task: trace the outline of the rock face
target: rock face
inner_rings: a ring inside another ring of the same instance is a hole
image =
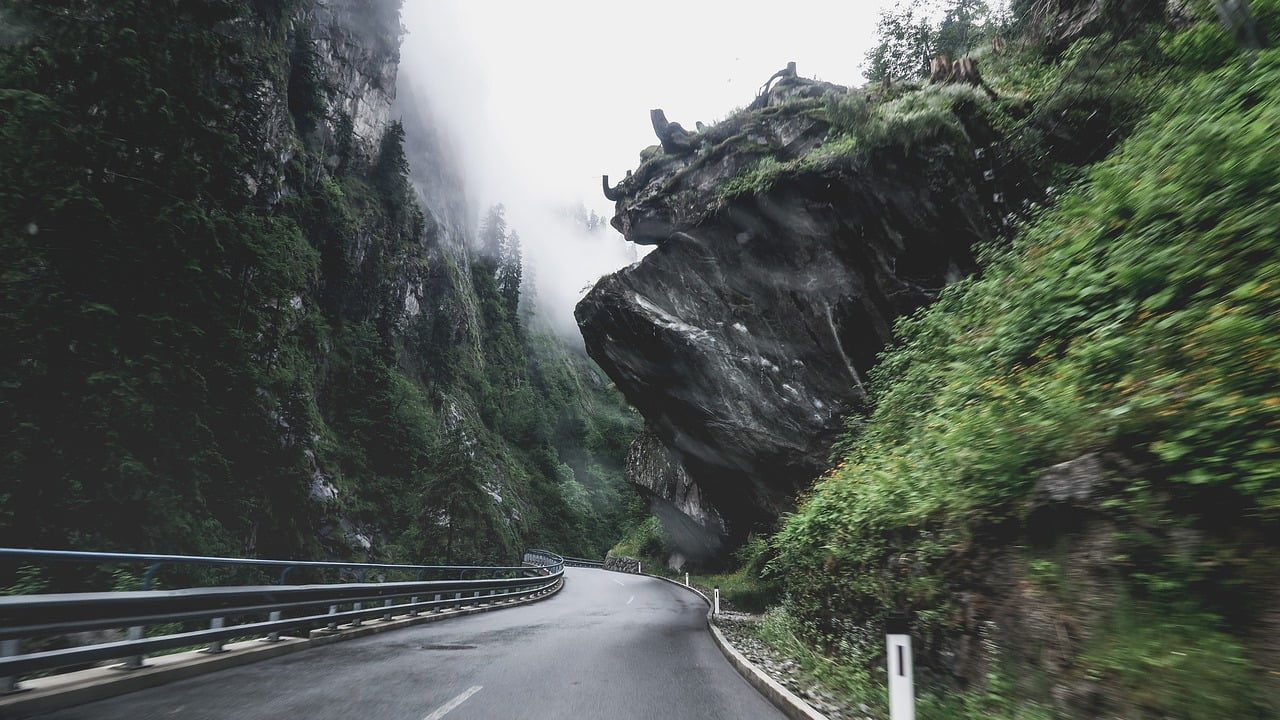
[[[605,559],[603,567],[606,570],[625,573],[635,573],[643,569],[641,563],[638,559],[623,556],[608,555]]]
[[[1024,507],[1026,534],[1011,545],[1004,529],[979,538],[964,555],[951,560],[948,587],[964,588],[955,594],[954,617],[963,618],[963,632],[938,635],[920,642],[917,673],[941,673],[960,684],[979,684],[1000,666],[1021,668],[1013,693],[1027,698],[1045,692],[1058,716],[1088,718],[1132,716],[1135,690],[1114,673],[1090,672],[1089,655],[1113,636],[1115,618],[1133,612],[1132,577],[1150,543],[1157,543],[1170,562],[1184,567],[1217,565],[1227,548],[1256,532],[1237,516],[1227,523],[1186,523],[1173,520],[1180,502],[1172,493],[1157,492],[1155,502],[1136,514],[1116,499],[1137,481],[1163,485],[1141,461],[1118,451],[1092,452],[1044,469],[1037,477]],[[1272,570],[1261,570],[1251,576],[1270,591],[1255,596],[1259,621],[1240,641],[1260,667],[1275,667],[1280,597]],[[1272,674],[1268,679],[1273,694],[1278,686]],[[1216,588],[1227,593],[1229,581]]]
[[[658,516],[678,547],[691,559],[698,560],[713,556],[720,549],[725,528],[724,521],[716,510],[703,500],[701,490],[692,480],[677,455],[665,447],[653,432],[644,432],[639,435],[632,445],[627,458],[626,477],[649,497],[654,514]]]
[[[1028,11],[1024,24],[1031,35],[1049,43],[1050,47],[1061,49],[1082,38],[1094,36],[1106,30],[1125,29],[1131,30],[1140,21],[1158,20],[1167,15],[1175,17],[1185,12],[1181,0],[1053,0],[1049,2],[1040,3]]]
[[[334,111],[340,111],[350,118],[355,136],[372,140],[381,137],[391,118],[391,109],[396,97],[397,75],[401,34],[399,3],[369,0],[329,0],[316,3],[305,16],[316,57],[316,71],[329,82],[329,102]]]
[[[843,155],[834,149],[838,135],[830,119],[834,102],[858,102],[859,93],[783,73],[749,108],[703,132],[680,136],[694,147],[675,147],[655,111],[655,131],[674,152],[648,147],[636,172],[607,192],[618,198],[612,224],[631,241],[658,247],[639,263],[602,279],[577,306],[576,316],[590,353],[645,418],[654,434],[637,442],[627,478],[650,494],[669,531],[686,538],[743,537],[787,509],[795,493],[822,472],[844,417],[864,400],[867,374],[891,336],[894,321],[933,300],[940,289],[974,271],[973,244],[992,238],[1001,213],[973,152],[992,136],[982,123],[959,110],[959,135],[935,134]],[[685,552],[705,551],[706,543],[694,540]],[[669,452],[663,458],[655,439]]]

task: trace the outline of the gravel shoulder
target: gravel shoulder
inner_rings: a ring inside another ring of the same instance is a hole
[[[760,638],[759,627],[764,616],[723,610],[714,622],[737,650],[768,675],[832,720],[874,720],[874,716],[866,706],[841,697],[837,693],[801,671],[799,663]]]

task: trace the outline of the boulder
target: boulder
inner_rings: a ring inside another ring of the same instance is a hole
[[[720,549],[725,529],[724,522],[715,508],[704,501],[701,490],[692,480],[677,455],[666,448],[652,432],[646,431],[637,436],[628,453],[625,471],[627,481],[637,487],[650,501],[650,510],[661,519],[672,544],[682,550],[683,559],[704,560],[714,556]]]
[[[810,163],[836,135],[823,110],[828,102],[850,97],[848,88],[785,76],[743,111],[695,136],[703,147],[695,154],[647,151],[638,170],[609,191],[618,198],[612,224],[632,242],[658,246],[640,262],[601,279],[575,309],[588,352],[640,412],[653,432],[634,447],[627,477],[650,497],[670,534],[687,540],[677,549],[691,557],[706,553],[711,533],[740,540],[753,529],[766,528],[827,465],[827,456],[849,413],[863,407],[866,380],[879,352],[892,340],[894,321],[932,301],[943,287],[975,271],[974,244],[992,239],[1003,216],[974,153],[993,136],[977,119],[966,117],[963,138],[941,133],[828,162]],[[790,163],[794,171],[782,173],[754,192],[727,191],[770,163]]]

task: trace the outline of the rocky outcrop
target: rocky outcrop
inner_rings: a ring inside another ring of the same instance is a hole
[[[971,541],[957,546],[934,570],[951,593],[947,629],[932,625],[918,633],[917,675],[948,687],[975,687],[1012,667],[1020,670],[1009,677],[1014,697],[1044,697],[1057,717],[1157,717],[1157,712],[1134,709],[1159,697],[1138,691],[1110,662],[1130,651],[1139,625],[1164,623],[1167,632],[1188,619],[1143,616],[1159,605],[1143,584],[1154,558],[1180,568],[1197,568],[1215,578],[1199,587],[1182,587],[1180,600],[1202,592],[1215,607],[1236,608],[1233,620],[1248,630],[1239,637],[1245,653],[1261,667],[1275,668],[1280,580],[1263,544],[1264,526],[1242,516],[1222,497],[1220,508],[1199,508],[1208,515],[1191,521],[1185,503],[1196,502],[1129,452],[1102,451],[1087,453],[1039,471],[1021,508],[1023,517],[1016,531],[1009,525],[981,527]],[[1197,656],[1188,638],[1160,638],[1177,657]],[[1136,485],[1154,488],[1145,504],[1127,500]],[[1263,679],[1265,691],[1277,698],[1280,688],[1273,673]],[[878,643],[881,639],[873,633],[854,641]],[[1232,659],[1215,657],[1204,662],[1231,664]],[[1187,672],[1172,663],[1168,672]]]
[[[638,409],[669,454],[665,458],[646,437],[634,447],[627,479],[653,497],[659,513],[684,515],[665,525],[677,536],[742,536],[787,510],[794,494],[821,473],[846,415],[862,406],[867,375],[891,338],[894,321],[933,300],[940,289],[974,271],[973,245],[992,238],[1003,212],[974,155],[992,136],[957,89],[956,93],[955,132],[925,131],[861,148],[833,122],[843,104],[858,108],[859,92],[785,73],[744,111],[698,134],[676,133],[695,147],[647,148],[639,168],[610,191],[619,198],[612,224],[631,241],[658,247],[639,263],[602,279],[577,306],[576,315],[590,354]],[[664,146],[673,146],[669,125],[658,131]]]
[[[627,457],[626,478],[650,499],[650,509],[660,518],[669,537],[689,560],[702,560],[711,557],[720,549],[725,528],[723,520],[715,508],[704,502],[700,488],[693,482],[677,455],[668,450],[652,432],[644,432],[639,435],[632,445]]]
[[[617,556],[610,554],[604,559],[603,569],[616,572],[633,573],[639,573],[642,569],[642,565],[639,560],[625,556]]]
[[[1050,48],[1063,49],[1081,38],[1097,35],[1105,31],[1131,32],[1143,21],[1159,20],[1168,15],[1177,15],[1183,12],[1180,0],[1045,0],[1034,5],[1027,11],[1022,25],[1036,41],[1047,43]]]
[[[327,100],[331,108],[330,116],[335,117],[340,113],[349,118],[356,138],[370,144],[376,143],[388,126],[395,96],[401,34],[399,3],[369,0],[329,0],[317,3],[303,16],[316,60],[315,72],[326,80]]]

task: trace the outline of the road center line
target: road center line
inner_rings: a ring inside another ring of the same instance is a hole
[[[422,720],[439,720],[459,706],[473,695],[483,688],[477,685],[471,687],[442,706],[427,716]]]
[[[634,595],[630,596],[626,603],[628,605],[630,605],[634,599]]]
[[[611,578],[611,580],[621,586],[625,586],[625,583],[615,578]]]

